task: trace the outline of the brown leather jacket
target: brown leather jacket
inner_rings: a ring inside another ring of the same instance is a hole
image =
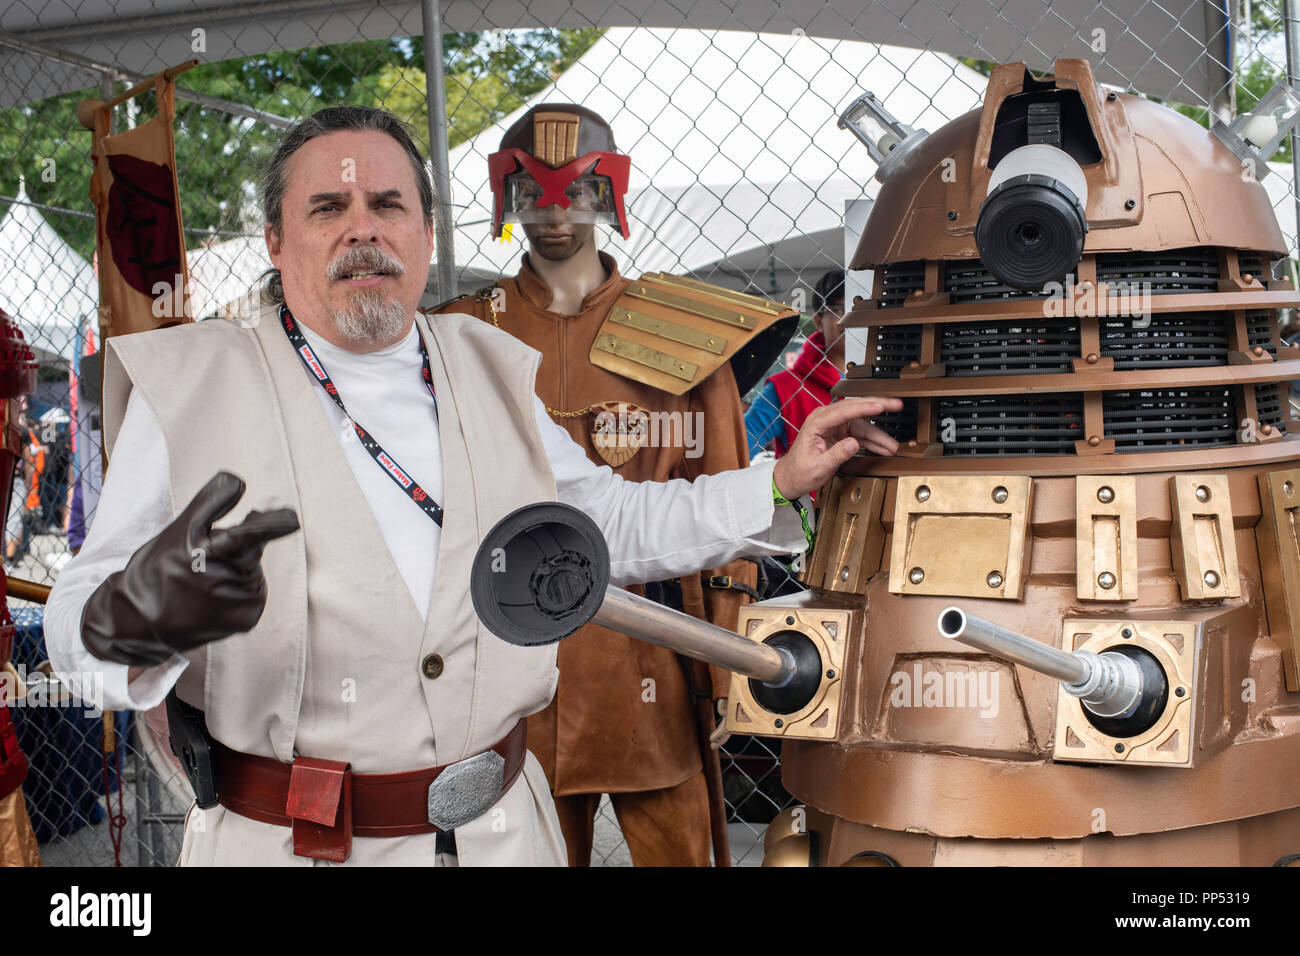
[[[687,661],[669,651],[592,624],[565,640],[558,649],[559,682],[554,701],[528,721],[528,745],[539,758],[555,795],[660,789],[684,782],[702,769],[692,690],[716,698],[726,696],[728,672]],[[584,299],[579,315],[564,316],[547,310],[553,294],[525,260],[518,276],[500,281],[498,326],[542,353],[536,393],[595,464],[606,464],[592,441],[593,414],[558,415],[608,401],[629,402],[647,411],[703,413],[703,435],[696,434],[698,457],[688,457],[683,447],[644,447],[614,471],[631,481],[686,479],[748,465],[741,399],[728,364],[681,397],[599,369],[587,359],[598,330],[613,304],[631,281],[620,275],[612,257],[600,254],[610,277]],[[684,609],[730,630],[736,627],[739,607],[751,599],[740,591],[709,587],[709,577],[724,574],[753,588],[757,572],[750,562],[737,561],[684,580]],[[492,322],[490,302],[469,295],[437,307],[436,312],[470,314]]]

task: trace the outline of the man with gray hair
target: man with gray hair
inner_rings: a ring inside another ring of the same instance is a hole
[[[543,773],[524,747],[523,718],[547,705],[556,684],[555,648],[519,648],[495,638],[476,619],[469,596],[469,567],[482,536],[503,516],[528,503],[558,499],[586,510],[609,539],[614,583],[675,574],[747,553],[788,553],[804,541],[799,516],[774,504],[774,492],[792,500],[819,486],[859,449],[891,454],[895,443],[862,419],[894,406],[882,399],[840,403],[806,428],[783,462],[696,480],[634,484],[596,467],[547,416],[534,395],[539,355],[510,336],[466,315],[416,315],[433,249],[432,195],[423,159],[399,122],[383,111],[347,107],[322,110],[290,130],[271,161],[263,189],[267,248],[275,268],[260,312],[239,322],[207,321],[108,340],[103,420],[110,461],[96,519],[81,553],[65,567],[47,605],[46,635],[56,671],[103,671],[106,708],[150,708],[174,691],[168,708],[199,803],[187,816],[182,864],[564,864],[566,854]],[[492,751],[500,757],[494,779],[454,772],[458,764]]]

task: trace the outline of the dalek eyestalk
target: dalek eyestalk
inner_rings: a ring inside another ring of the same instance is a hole
[[[1099,654],[1088,651],[1062,651],[951,606],[942,611],[938,619],[938,630],[944,637],[964,643],[1059,680],[1068,694],[1079,698],[1090,721],[1103,732],[1116,737],[1133,737],[1148,729],[1163,711],[1168,697],[1168,679],[1159,663],[1149,652],[1137,647],[1116,646]]]

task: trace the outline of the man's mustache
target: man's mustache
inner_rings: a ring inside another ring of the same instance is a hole
[[[401,262],[375,246],[353,247],[330,262],[327,271],[328,278],[336,281],[352,274],[368,272],[397,276],[404,275],[405,269]]]

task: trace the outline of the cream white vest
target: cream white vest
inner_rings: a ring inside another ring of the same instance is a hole
[[[179,695],[204,709],[211,734],[235,750],[291,761],[296,754],[351,762],[356,773],[395,772],[447,763],[481,752],[506,735],[517,720],[546,706],[556,686],[555,648],[516,648],[498,639],[480,625],[469,598],[469,571],[478,542],[499,518],[526,503],[555,499],[554,479],[537,429],[533,401],[539,354],[508,335],[466,315],[416,316],[430,358],[437,396],[446,512],[428,615],[423,622],[314,392],[273,308],[264,308],[254,319],[215,320],[110,339],[105,377],[105,435],[110,457],[131,388],[140,389],[161,423],[168,451],[173,515],[180,512],[215,472],[226,469],[244,479],[248,490],[220,526],[239,521],[248,511],[290,506],[298,513],[302,531],[268,544],[262,562],[270,596],[257,627],[194,651],[179,684]],[[431,653],[443,657],[443,672],[435,680],[424,677],[420,662]],[[430,520],[411,502],[411,521]]]

